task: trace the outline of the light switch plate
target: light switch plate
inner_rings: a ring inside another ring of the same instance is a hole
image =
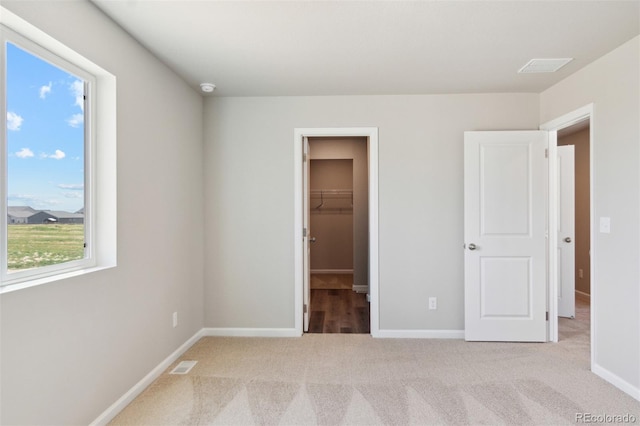
[[[605,233],[609,234],[611,231],[611,222],[609,217],[600,217],[600,233]]]

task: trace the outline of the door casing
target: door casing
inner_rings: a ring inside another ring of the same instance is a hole
[[[557,190],[558,186],[557,163],[557,131],[571,126],[587,119],[591,120],[589,133],[590,143],[589,185],[590,191],[590,241],[595,241],[594,215],[593,173],[594,122],[593,118],[594,112],[594,104],[589,104],[543,124],[538,128],[549,131],[549,186],[549,248],[557,247],[558,209],[558,195]],[[558,287],[557,273],[558,269],[558,259],[556,255],[551,255],[549,261],[549,298],[548,302],[549,314],[549,341],[558,342],[558,309],[557,305]],[[595,358],[595,332],[596,304],[592,302],[597,296],[597,277],[594,272],[596,253],[592,244],[590,248],[591,259],[590,266],[591,286],[590,333],[591,368],[593,369]],[[550,252],[555,254],[555,249]]]
[[[379,337],[379,288],[378,235],[378,127],[353,127],[351,128],[294,128],[294,135],[294,278],[294,321],[296,333],[303,335],[304,316],[303,312],[304,286],[304,251],[306,247],[306,239],[303,235],[304,192],[303,155],[304,138],[315,137],[367,137],[369,192],[369,284],[370,306],[370,332],[373,337]]]

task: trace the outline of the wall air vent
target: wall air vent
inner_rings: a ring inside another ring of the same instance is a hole
[[[168,374],[187,374],[197,363],[197,361],[182,361]]]
[[[526,65],[519,69],[518,73],[549,73],[557,71],[568,63],[574,59],[572,58],[554,58],[552,59],[533,59],[529,61]]]

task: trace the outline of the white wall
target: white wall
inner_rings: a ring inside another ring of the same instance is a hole
[[[294,328],[293,204],[294,160],[293,128],[336,127],[379,127],[380,330],[463,330],[463,131],[468,130],[513,129],[536,129],[538,125],[538,94],[493,94],[481,95],[303,97],[266,97],[208,98],[205,102],[205,325],[209,327]],[[428,296],[438,296],[438,311],[427,311]]]
[[[203,326],[202,156],[202,98],[155,58],[88,2],[35,2],[3,0],[1,5],[50,34],[117,77],[118,231],[118,267],[108,270],[0,295],[1,347],[1,424],[88,424]],[[171,314],[179,311],[179,327],[172,328]]]
[[[594,103],[592,151],[595,221],[597,226],[600,217],[611,217],[611,234],[596,233],[592,245],[592,260],[594,268],[591,285],[592,305],[595,310],[595,362],[604,375],[610,374],[620,385],[635,388],[636,398],[640,398],[640,194],[640,37],[636,37],[563,81],[542,93],[540,97],[541,122],[547,122],[590,103]]]

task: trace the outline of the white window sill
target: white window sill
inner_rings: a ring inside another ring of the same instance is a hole
[[[79,276],[93,273],[108,269],[115,267],[115,265],[110,265],[106,266],[98,266],[76,270],[57,274],[40,278],[29,279],[25,281],[19,281],[21,282],[3,284],[0,288],[0,295],[33,287]]]

